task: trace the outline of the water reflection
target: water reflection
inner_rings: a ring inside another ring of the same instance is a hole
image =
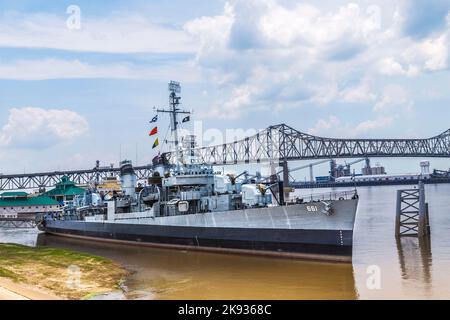
[[[396,238],[397,247],[401,272],[402,279],[406,281],[403,282],[407,288],[413,282],[415,287],[418,283],[422,284],[426,294],[431,292],[432,284],[432,271],[431,273],[432,262],[431,239],[428,235],[427,237],[400,237]]]
[[[23,245],[32,247],[36,246],[37,242],[37,237],[40,232],[36,229],[24,228],[26,229],[10,228],[0,228],[0,243],[11,243]]]
[[[40,234],[38,244],[87,252],[111,258],[121,263],[134,272],[125,283],[129,290],[125,295],[128,299],[287,299],[357,299],[352,264],[342,264],[320,263],[237,255],[172,250],[89,242]]]

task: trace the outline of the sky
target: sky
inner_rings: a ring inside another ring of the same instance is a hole
[[[0,173],[15,173],[92,168],[98,159],[104,166],[128,158],[140,165],[149,163],[158,150],[152,150],[154,137],[148,137],[155,108],[168,105],[167,83],[172,79],[181,82],[183,107],[194,112],[192,120],[185,128],[201,135],[201,145],[215,144],[222,135],[229,140],[275,124],[285,123],[301,131],[325,137],[360,138],[410,138],[434,136],[450,128],[450,74],[449,70],[450,22],[450,0],[308,1],[280,0],[175,0],[170,2],[137,0],[125,1],[12,1],[0,0]],[[390,173],[417,172],[420,159],[378,159]],[[449,160],[431,159],[432,167],[446,169],[450,167]],[[161,137],[166,131],[165,118],[158,122]],[[317,168],[317,174],[325,174],[328,169],[326,165]]]

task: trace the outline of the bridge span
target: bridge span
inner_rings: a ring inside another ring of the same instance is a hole
[[[425,139],[343,139],[318,137],[298,131],[287,125],[283,124],[269,127],[255,135],[241,140],[216,146],[211,146],[182,151],[183,157],[187,157],[194,152],[203,163],[213,165],[232,165],[267,162],[278,162],[285,170],[284,180],[287,176],[287,162],[292,161],[318,159],[380,157],[428,157],[450,158],[450,129],[437,136]],[[53,187],[63,176],[67,176],[73,181],[80,185],[85,185],[109,176],[116,176],[121,172],[119,168],[97,166],[93,169],[69,171],[61,171],[40,173],[0,175],[0,190],[9,190],[46,188]],[[151,165],[134,167],[139,180],[150,176],[152,170]],[[165,160],[173,162],[174,152],[169,152],[162,155]]]
[[[326,138],[315,136],[298,131],[287,125],[283,124],[269,127],[255,135],[241,140],[216,146],[211,146],[193,149],[204,163],[215,165],[226,165],[256,163],[276,160],[280,162],[302,160],[343,158],[404,157],[438,157],[445,158],[450,157],[450,129],[437,136],[425,139],[348,139]],[[183,156],[188,156],[192,150],[185,150]],[[164,154],[169,159],[173,157],[173,153]]]
[[[96,168],[84,170],[62,171],[35,173],[14,174],[0,175],[0,190],[22,190],[54,187],[56,183],[60,181],[62,177],[67,176],[70,180],[75,182],[78,185],[87,185],[92,182],[99,181],[107,177],[114,176],[118,176],[120,172],[120,168],[115,168],[107,167],[103,168],[95,167]],[[151,175],[152,169],[150,165],[146,166],[140,166],[134,168],[139,180],[145,179]]]

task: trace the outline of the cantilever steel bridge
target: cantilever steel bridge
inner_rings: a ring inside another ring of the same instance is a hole
[[[268,161],[286,161],[341,158],[384,157],[450,157],[450,129],[439,135],[428,139],[342,139],[318,137],[298,131],[284,124],[268,127],[255,135],[242,140],[217,146],[206,147],[195,149],[196,153],[204,163],[215,165],[222,165],[256,163]],[[192,150],[187,150],[183,156],[187,156]],[[168,153],[166,157],[171,158],[173,154]]]
[[[191,150],[182,151],[185,157],[194,152],[203,163],[213,165],[232,165],[267,162],[271,161],[286,165],[288,161],[319,159],[374,157],[433,157],[450,158],[450,130],[432,138],[424,139],[342,139],[318,137],[298,131],[284,124],[269,127],[255,135],[242,140],[217,146],[204,147]],[[70,171],[40,173],[28,174],[0,175],[0,190],[31,189],[47,187],[53,187],[63,176],[67,176],[78,184],[83,185],[113,175],[117,176],[121,169],[116,168],[101,168],[97,167],[93,169]],[[151,174],[153,168],[149,165],[135,168],[138,179],[144,179]],[[166,153],[162,156],[169,161],[173,160],[174,153]]]
[[[60,181],[62,177],[67,176],[72,181],[79,185],[87,185],[93,182],[98,181],[110,176],[118,176],[120,172],[119,168],[109,168],[97,168],[85,170],[64,171],[60,171],[39,173],[0,175],[0,190],[13,190],[47,188],[55,186],[56,183]],[[145,179],[151,175],[151,166],[141,166],[139,167],[135,167],[135,171],[139,180]]]

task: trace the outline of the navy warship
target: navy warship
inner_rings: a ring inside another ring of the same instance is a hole
[[[191,113],[180,110],[179,84],[172,81],[169,85],[170,97],[170,107],[156,112],[169,114],[175,157],[171,161],[163,154],[154,158],[149,177],[143,182],[138,180],[130,160],[121,161],[120,172],[121,191],[107,192],[98,190],[95,185],[87,189],[85,194],[75,197],[73,201],[66,203],[61,213],[44,215],[38,225],[40,230],[55,235],[100,241],[181,249],[237,253],[337,261],[351,261],[354,225],[359,198],[356,189],[319,195],[312,195],[305,198],[284,196],[285,187],[277,176],[265,177],[260,175],[252,176],[245,172],[239,175],[226,174],[214,171],[214,167],[202,163],[196,156],[195,136],[188,136],[179,141],[180,114],[184,116]],[[183,154],[191,155],[187,159]]]

